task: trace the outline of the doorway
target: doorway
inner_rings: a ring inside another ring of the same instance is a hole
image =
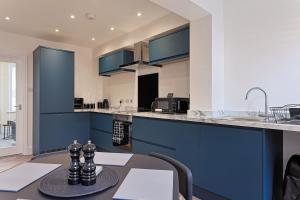
[[[6,156],[10,155],[19,154],[23,152],[23,147],[24,139],[28,130],[24,130],[24,118],[22,105],[24,97],[23,98],[24,90],[24,81],[22,66],[20,61],[16,59],[5,59],[0,57],[0,156]]]

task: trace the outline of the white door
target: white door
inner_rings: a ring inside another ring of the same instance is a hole
[[[4,156],[23,153],[23,147],[26,142],[27,144],[27,131],[24,125],[25,120],[24,107],[24,102],[26,98],[26,76],[25,63],[21,59],[13,58],[8,58],[0,57],[0,156]]]

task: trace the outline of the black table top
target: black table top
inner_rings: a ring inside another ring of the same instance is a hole
[[[173,200],[179,200],[179,194],[178,175],[176,169],[170,164],[162,160],[152,157],[144,155],[134,154],[125,166],[107,166],[109,167],[117,172],[119,177],[119,183],[114,187],[106,191],[86,196],[79,198],[71,198],[74,199],[96,200],[100,199],[103,200],[107,200],[111,199],[125,178],[131,168],[157,169],[162,170],[171,170],[174,172],[173,183]],[[39,192],[38,188],[40,183],[43,178],[41,178],[24,188],[18,192],[0,192],[0,200],[15,200],[19,198],[22,199],[40,200],[47,199],[57,199],[52,197],[46,196]],[[56,153],[34,159],[32,162],[40,163],[44,163],[63,164],[63,167],[68,168],[69,164],[69,158],[68,154],[64,152],[65,153]]]

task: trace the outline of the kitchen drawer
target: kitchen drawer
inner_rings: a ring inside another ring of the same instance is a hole
[[[114,152],[118,152],[118,150],[114,145],[113,147],[112,140],[112,134],[107,132],[102,131],[94,129],[91,129],[91,133],[90,138],[94,144],[98,147],[99,147],[108,151]]]
[[[149,118],[133,117],[133,131],[132,136],[137,139],[146,141],[152,143],[171,147],[172,148],[176,148],[174,147],[179,146],[183,143],[181,142],[183,138],[190,138],[190,132],[200,132],[200,126],[197,124],[185,123],[172,120],[165,120]]]
[[[132,149],[133,153],[142,154],[146,154],[146,155],[152,152],[154,152],[170,156],[174,158],[175,158],[176,154],[176,149],[162,146],[154,144],[151,144],[146,142],[140,141],[133,139],[132,142]]]
[[[107,132],[112,133],[113,125],[113,119],[111,114],[91,113],[91,128],[94,129],[101,130]]]

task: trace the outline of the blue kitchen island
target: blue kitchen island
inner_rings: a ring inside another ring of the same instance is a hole
[[[186,165],[192,170],[194,186],[194,195],[204,199],[215,199],[258,200],[281,199],[283,170],[282,169],[283,150],[282,145],[282,130],[240,126],[217,123],[200,122],[192,119],[187,120],[181,117],[168,119],[167,115],[159,114],[155,114],[139,113],[133,113],[133,124],[131,152],[141,154],[148,154],[151,152],[158,152],[172,157],[180,161]],[[75,114],[85,114],[89,113],[90,123],[90,133],[89,138],[100,148],[108,151],[117,152],[122,152],[121,150],[112,145],[112,123],[113,119],[112,115],[109,111],[97,110],[92,111],[80,111]]]

